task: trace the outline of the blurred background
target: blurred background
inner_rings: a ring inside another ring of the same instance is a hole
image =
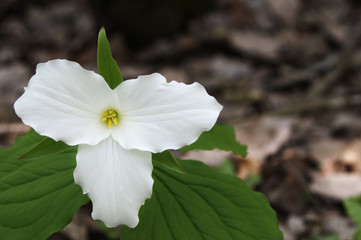
[[[23,92],[23,88],[34,73],[37,63],[59,58],[72,60],[80,63],[84,68],[96,71],[97,34],[101,26],[105,26],[114,56],[125,79],[134,78],[141,74],[162,73],[169,81],[174,80],[187,83],[200,82],[224,107],[218,122],[235,126],[238,141],[249,146],[247,159],[220,151],[195,151],[184,154],[180,152],[174,153],[183,158],[201,160],[227,174],[234,174],[243,179],[253,188],[264,193],[277,213],[280,225],[286,240],[306,239],[327,239],[322,237],[339,236],[331,239],[350,240],[356,228],[345,212],[342,203],[343,199],[361,194],[361,2],[356,0],[198,0],[131,0],[63,0],[0,0],[0,147],[7,147],[12,144],[17,136],[29,130],[14,113],[13,103]],[[51,236],[52,240],[118,239],[119,229],[105,230],[104,226],[90,219],[91,205],[87,205],[78,212],[71,223],[62,231]]]

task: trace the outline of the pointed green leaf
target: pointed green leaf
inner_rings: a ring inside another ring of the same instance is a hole
[[[353,221],[357,224],[361,226],[361,194],[360,196],[347,199],[343,201],[344,206],[348,214]]]
[[[58,154],[48,156],[31,161],[19,161],[18,158],[36,145],[44,138],[31,130],[28,134],[19,138],[10,149],[0,149],[0,240],[15,240],[34,239],[39,240],[46,239],[53,233],[60,230],[68,224],[79,207],[89,201],[87,197],[83,195],[80,187],[73,182],[73,172],[75,165],[75,149]]]
[[[171,154],[169,151],[163,151],[165,152],[154,154],[152,154],[152,158],[153,164],[156,163],[158,163],[174,171],[181,173],[185,173],[185,172],[177,161]]]
[[[113,89],[119,85],[123,80],[121,73],[119,69],[118,65],[114,59],[113,59],[110,46],[108,41],[106,35],[105,29],[102,27],[99,33],[98,38],[97,61],[98,69],[99,73],[105,80],[108,84],[111,89]]]
[[[155,181],[152,196],[140,210],[140,221],[137,227],[133,229],[124,226],[121,234],[123,240],[157,240],[161,239],[174,240],[178,239],[185,240],[232,240],[236,239],[249,240],[279,240],[283,239],[282,233],[279,229],[276,216],[267,199],[260,193],[252,191],[238,178],[220,173],[200,162],[189,160],[177,160],[187,174],[182,174],[172,171],[156,162],[154,164],[153,177]]]
[[[353,239],[354,240],[361,240],[361,227],[360,225],[354,234]]]
[[[355,233],[353,237],[354,240],[361,240],[361,195],[358,195],[360,196],[350,198],[343,201],[343,204],[349,216],[358,226],[358,228]]]
[[[198,149],[203,150],[207,150],[218,149],[226,151],[232,151],[235,155],[239,155],[246,156],[247,154],[247,146],[241,144],[236,140],[233,126],[226,125],[222,125],[216,124],[211,130],[203,133],[196,142],[188,146],[181,148],[181,150],[186,151]]]
[[[31,160],[56,154],[72,149],[76,149],[76,147],[71,147],[60,141],[56,141],[52,139],[47,137],[43,137],[43,139],[28,151],[18,158],[21,160]]]
[[[231,160],[227,159],[223,161],[217,168],[217,170],[221,173],[228,174],[234,176],[236,172],[235,166],[234,165]]]

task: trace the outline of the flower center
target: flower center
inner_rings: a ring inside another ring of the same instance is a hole
[[[111,110],[108,110],[103,113],[102,114],[102,121],[106,123],[107,123],[109,129],[110,127],[111,129],[112,124],[117,125],[118,121],[118,113],[113,109],[109,109]]]

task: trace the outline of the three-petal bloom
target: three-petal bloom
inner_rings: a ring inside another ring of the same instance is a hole
[[[110,228],[124,223],[130,227],[135,227],[139,222],[138,213],[139,209],[146,199],[151,196],[153,183],[151,153],[157,153],[169,149],[178,149],[195,141],[203,131],[211,129],[217,119],[222,107],[213,97],[209,96],[203,86],[197,83],[189,85],[172,81],[168,84],[162,75],[156,73],[125,81],[112,90],[101,76],[91,71],[85,70],[77,63],[65,60],[53,60],[38,65],[36,73],[30,80],[23,95],[14,103],[15,111],[24,123],[32,127],[41,135],[47,136],[53,139],[62,141],[69,145],[79,145],[76,157],[77,165],[74,171],[75,182],[81,186],[84,193],[88,194],[93,203],[92,218],[101,220]]]

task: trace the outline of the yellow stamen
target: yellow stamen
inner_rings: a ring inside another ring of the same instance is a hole
[[[118,114],[115,110],[111,109],[109,110],[108,110],[103,113],[102,114],[102,121],[107,123],[109,129],[110,127],[111,129],[112,124],[117,125],[118,121]]]

